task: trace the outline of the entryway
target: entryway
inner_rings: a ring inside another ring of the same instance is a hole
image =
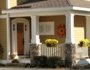
[[[29,35],[30,37],[29,31],[30,33],[29,29],[30,31],[29,26],[29,21],[27,19],[23,18],[16,18],[12,20],[12,50],[11,48],[12,53],[16,53],[20,56],[28,55],[29,53],[29,48],[30,38]]]

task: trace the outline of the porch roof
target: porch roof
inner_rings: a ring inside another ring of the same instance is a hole
[[[19,9],[24,8],[46,8],[59,7],[69,7],[74,6],[79,7],[90,8],[90,0],[30,0],[28,3],[20,5],[17,6],[12,8],[13,9],[18,9],[21,8]]]
[[[83,15],[81,14],[86,15],[90,15],[90,0],[29,0],[29,2],[21,5],[19,5],[7,10],[2,10],[2,14],[11,13],[9,14],[14,14],[16,15],[11,15],[12,17],[15,16],[13,17],[20,16],[25,16],[30,15],[28,16],[32,15],[30,16],[35,15],[40,15],[38,16],[43,15],[43,16],[46,15],[53,15],[51,14],[56,15],[60,14],[65,15],[68,11],[72,12],[71,11],[76,14],[76,13],[80,15]],[[19,14],[16,14],[17,13]]]

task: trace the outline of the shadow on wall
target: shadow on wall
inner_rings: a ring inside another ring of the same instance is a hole
[[[3,49],[3,47],[0,42],[0,59],[4,58],[3,57],[3,51],[4,53]]]
[[[28,3],[38,2],[43,1],[48,1],[46,0],[17,0],[18,5]]]

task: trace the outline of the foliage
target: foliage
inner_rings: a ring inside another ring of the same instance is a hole
[[[47,39],[46,38],[45,43],[48,47],[54,47],[58,44],[58,40],[56,39]]]
[[[47,63],[46,65],[47,59],[47,57],[45,56],[34,56],[32,60],[31,61],[30,67],[46,67]]]
[[[30,67],[44,67],[48,68],[46,67],[51,68],[55,68],[64,66],[64,61],[60,58],[62,57],[58,57],[54,56],[52,57],[42,56],[34,56],[32,60],[31,61]]]
[[[51,68],[63,67],[65,65],[63,59],[62,61],[61,57],[53,56],[52,57],[48,57],[47,62],[47,66]]]
[[[90,43],[88,39],[84,39],[80,41],[79,44],[80,47],[86,47],[84,46],[89,47],[90,45]]]

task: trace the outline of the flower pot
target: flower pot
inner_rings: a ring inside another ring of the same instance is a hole
[[[47,43],[46,46],[49,47],[56,47],[58,45],[54,44],[51,44]]]

